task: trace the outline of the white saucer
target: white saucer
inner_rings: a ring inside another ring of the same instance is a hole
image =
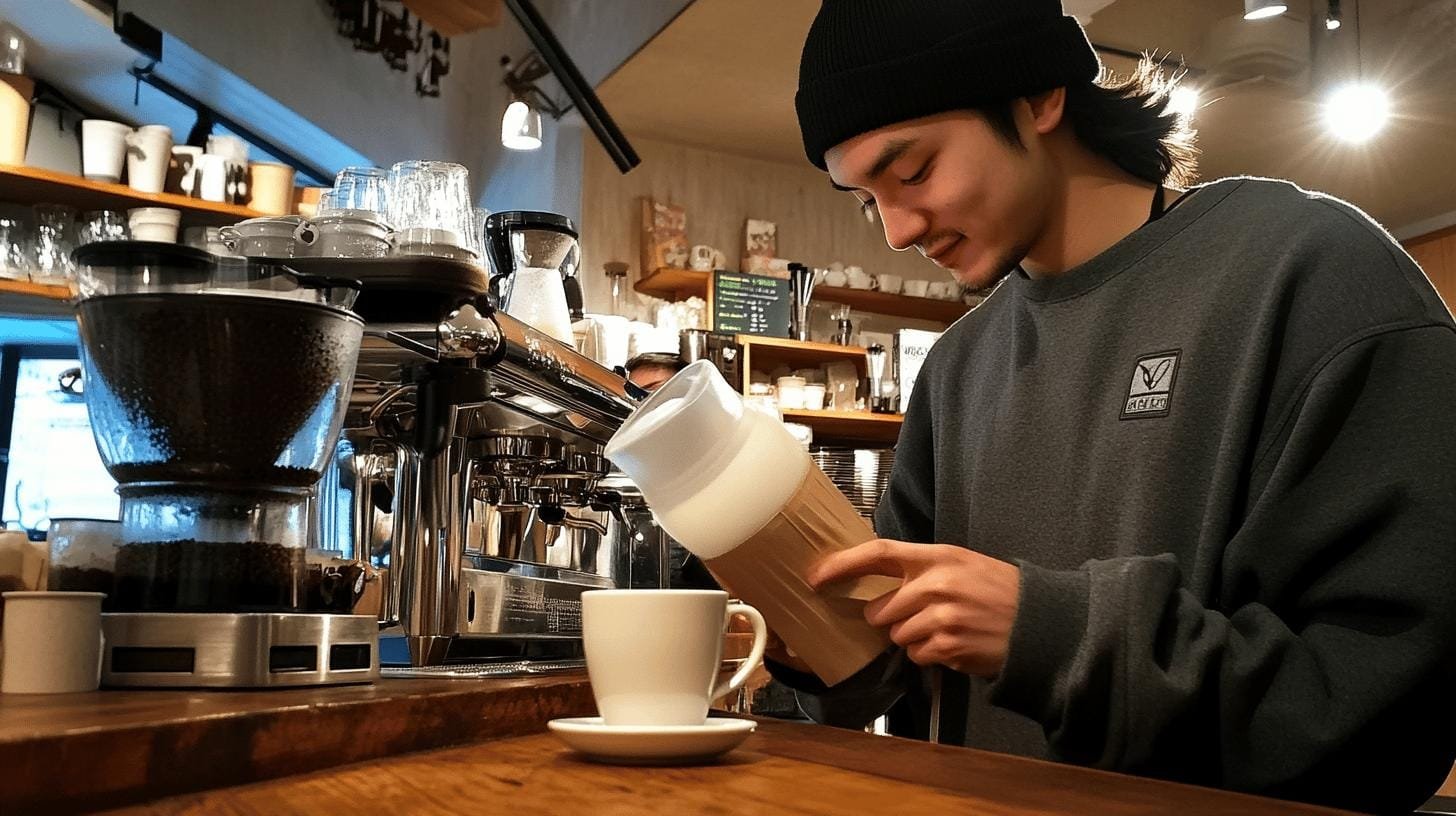
[[[702,726],[607,726],[600,717],[556,719],[548,723],[548,729],[569,747],[594,761],[616,764],[639,765],[681,765],[708,762],[737,747],[755,730],[756,723],[750,720],[710,716]]]

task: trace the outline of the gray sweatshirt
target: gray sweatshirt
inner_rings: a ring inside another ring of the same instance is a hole
[[[991,683],[944,671],[946,731],[972,746],[1358,809],[1408,810],[1436,790],[1456,752],[1456,325],[1422,272],[1377,224],[1341,201],[1271,180],[1230,179],[1197,189],[1164,216],[1063,277],[1033,281],[1018,273],[944,335],[924,364],[903,426],[891,482],[876,517],[880,536],[959,545],[1020,565],[1021,599],[1003,672]],[[895,652],[834,689],[775,665],[816,720],[858,726],[896,704],[923,733],[926,673]]]

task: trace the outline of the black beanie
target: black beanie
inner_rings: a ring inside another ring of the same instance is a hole
[[[806,153],[812,163],[823,170],[825,151],[855,136],[902,121],[1024,97],[1096,78],[1100,63],[1078,22],[1062,13],[1060,0],[824,0],[807,36],[801,58],[796,106]]]

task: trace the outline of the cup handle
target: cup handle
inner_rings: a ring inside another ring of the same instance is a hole
[[[715,687],[709,700],[716,700],[740,688],[761,662],[767,645],[767,629],[765,621],[759,611],[753,607],[743,603],[730,603],[727,608],[727,617],[724,624],[735,615],[741,615],[749,619],[754,633],[754,643],[749,656],[729,680]]]

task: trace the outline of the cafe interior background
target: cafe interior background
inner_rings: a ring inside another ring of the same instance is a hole
[[[893,252],[848,195],[836,192],[803,158],[792,104],[799,50],[819,0],[536,0],[534,8],[561,48],[547,60],[511,5],[499,0],[255,0],[243,3],[152,0],[0,0],[6,74],[0,104],[0,306],[0,471],[5,525],[40,532],[55,518],[116,518],[118,497],[93,445],[83,398],[57,384],[79,358],[65,270],[43,270],[37,216],[51,203],[82,212],[111,210],[136,233],[138,207],[180,211],[176,240],[227,253],[209,228],[282,212],[309,215],[341,169],[428,158],[465,166],[474,203],[487,211],[540,210],[568,216],[580,231],[579,281],[584,316],[563,337],[610,368],[643,351],[679,351],[684,330],[731,329],[722,287],[750,272],[786,301],[789,264],[805,265],[816,283],[796,339],[785,324],[737,326],[737,388],[780,414],[867,514],[881,489],[918,358],[941,330],[979,302],[918,254]],[[1456,94],[1456,0],[1292,0],[1281,14],[1266,0],[1068,0],[1109,70],[1128,72],[1141,54],[1152,54],[1183,80],[1168,102],[1197,129],[1202,181],[1241,173],[1279,177],[1350,200],[1383,224],[1421,264],[1449,304],[1456,295]],[[254,172],[292,173],[283,199],[222,201],[169,185],[160,195],[83,176],[82,119],[165,126],[176,145],[208,146],[209,137],[239,136]]]
[[[179,0],[0,0],[8,37],[22,41],[28,127],[16,136],[29,146],[0,169],[0,214],[18,222],[9,232],[23,256],[32,205],[55,203],[123,210],[150,202],[80,192],[79,120],[87,117],[169,127],[177,144],[235,131],[246,135],[250,160],[290,164],[298,188],[326,187],[340,168],[422,158],[459,162],[468,169],[476,204],[489,210],[546,210],[573,218],[581,233],[580,279],[586,314],[628,317],[630,345],[608,340],[613,352],[676,349],[671,330],[711,322],[704,309],[667,309],[668,302],[707,297],[705,277],[662,267],[692,267],[684,247],[712,246],[727,269],[746,271],[749,222],[769,222],[776,241],[771,257],[823,270],[858,272],[876,288],[881,276],[895,282],[899,293],[852,290],[857,281],[821,277],[808,339],[831,344],[840,318],[851,319],[853,348],[882,344],[891,358],[885,377],[894,378],[896,334],[901,328],[937,332],[975,303],[973,297],[939,302],[907,293],[952,294],[946,277],[915,253],[893,253],[850,200],[804,162],[792,107],[798,52],[818,0],[538,0],[536,7],[641,162],[624,175],[548,66],[531,73],[533,43],[500,4],[491,0],[183,2]],[[1456,4],[1447,0],[1293,0],[1284,14],[1250,22],[1243,0],[1069,0],[1109,70],[1128,71],[1139,53],[1151,53],[1185,78],[1172,100],[1197,128],[1202,180],[1242,173],[1280,177],[1354,201],[1402,241],[1449,301],[1456,296],[1456,172],[1450,146],[1456,115]],[[0,281],[0,437],[4,522],[36,530],[62,517],[114,517],[117,498],[92,446],[83,402],[57,389],[57,375],[76,364],[75,330],[64,301],[24,284],[23,258]],[[845,416],[790,415],[820,439],[873,448],[891,444],[899,417],[874,417],[832,397]],[[776,392],[777,376],[854,358],[830,351],[771,355],[749,376]],[[517,98],[540,114],[539,148],[518,151],[502,146],[501,117]],[[390,31],[347,32],[343,19],[366,8],[386,20],[402,20],[403,43],[389,42]],[[681,220],[655,255],[642,244],[665,239],[642,229],[644,201]],[[182,226],[226,223],[256,214],[242,201],[232,211],[196,211],[183,201]],[[610,262],[625,263],[625,278],[604,273]],[[17,117],[18,91],[3,115]]]

